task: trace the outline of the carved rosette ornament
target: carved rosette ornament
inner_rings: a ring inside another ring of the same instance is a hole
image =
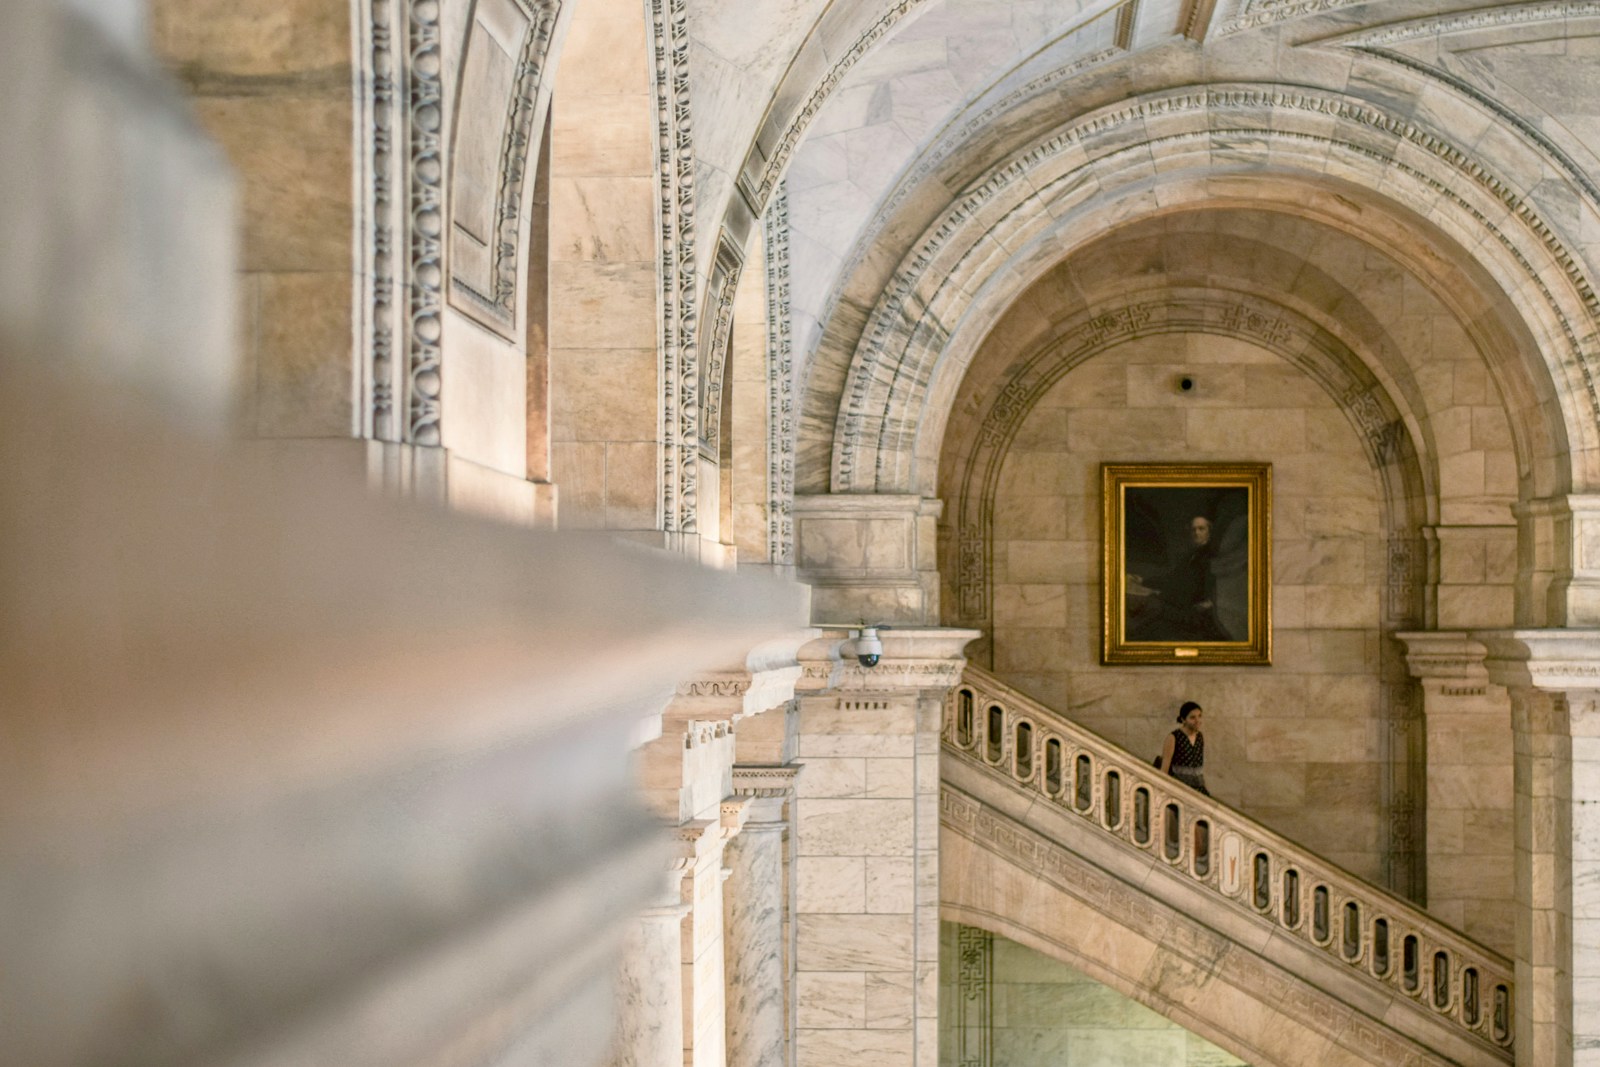
[[[441,445],[440,419],[443,262],[443,154],[445,113],[444,109],[439,0],[413,0],[409,8],[409,37],[407,87],[409,254],[406,304],[408,311],[408,440],[421,446]]]
[[[650,0],[654,51],[653,68],[658,127],[657,175],[659,184],[661,241],[660,280],[662,300],[663,464],[662,479],[663,528],[668,532],[688,534],[697,532],[698,424],[699,413],[697,282],[695,243],[695,188],[686,0]]]
[[[782,185],[773,199],[763,222],[767,288],[768,474],[768,540],[769,562],[781,566],[794,565],[793,503],[795,491],[795,460],[794,377],[791,347],[789,229],[787,190]]]

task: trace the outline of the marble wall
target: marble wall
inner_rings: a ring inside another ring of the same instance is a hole
[[[1068,965],[998,935],[965,927],[988,941],[986,961],[980,946],[977,960],[963,960],[960,943],[961,924],[945,921],[941,926],[940,1014],[942,1067],[960,1067],[959,1050],[972,1047],[972,1036],[959,1032],[963,1020],[959,999],[984,1006],[966,1016],[967,1028],[984,1028],[992,1062],[1010,1067],[1244,1067],[1243,1061]]]
[[[1195,699],[1207,710],[1207,780],[1213,794],[1366,878],[1382,878],[1384,837],[1380,789],[1380,594],[1386,562],[1378,481],[1357,434],[1338,407],[1307,375],[1248,342],[1206,335],[1165,335],[1129,342],[1067,373],[1026,418],[1004,463],[994,505],[994,670],[1003,679],[1133,752],[1157,754],[1181,701]],[[1113,668],[1100,666],[1100,463],[1171,461],[1267,461],[1273,463],[1273,663],[1269,668]],[[1184,374],[1194,377],[1193,395],[1181,393],[1175,382]]]

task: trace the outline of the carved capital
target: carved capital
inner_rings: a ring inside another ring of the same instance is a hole
[[[733,791],[736,796],[755,798],[789,798],[794,795],[795,781],[803,765],[797,764],[748,764],[734,766],[732,772]]]
[[[1490,681],[1514,691],[1535,690],[1563,695],[1574,703],[1590,703],[1600,689],[1600,629],[1551,629],[1547,630],[1513,630],[1476,632],[1472,636],[1487,648],[1486,668]]]
[[[962,653],[966,645],[981,636],[981,631],[969,629],[896,627],[878,632],[883,645],[882,657],[874,667],[861,667],[851,651],[852,630],[830,629],[800,653],[804,674],[799,689],[810,694],[833,692],[856,694],[935,690],[944,691],[958,683],[966,661]]]
[[[1449,631],[1400,632],[1393,635],[1406,646],[1406,660],[1411,676],[1424,681],[1459,688],[1484,686],[1489,680],[1485,662],[1487,651],[1484,645],[1464,632]]]

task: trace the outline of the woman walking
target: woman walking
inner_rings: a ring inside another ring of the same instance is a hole
[[[1165,740],[1160,764],[1169,774],[1209,797],[1204,778],[1204,738],[1201,731],[1203,708],[1193,701],[1187,701],[1181,707],[1177,716],[1178,727]]]

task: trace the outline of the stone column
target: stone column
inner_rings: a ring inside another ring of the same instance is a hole
[[[1515,1043],[1517,1063],[1567,1067],[1574,1063],[1574,1049],[1600,1047],[1600,846],[1600,688],[1600,630],[1524,630],[1473,634],[1488,648],[1488,679],[1507,688],[1511,699],[1514,740],[1516,857]]]
[[[788,1061],[788,971],[791,955],[786,944],[787,893],[786,850],[789,826],[787,808],[796,767],[762,768],[734,768],[734,793],[750,797],[749,815],[740,834],[727,845],[724,859],[731,873],[724,888],[727,1001],[727,1067],[785,1067]]]
[[[807,769],[796,786],[797,884],[797,1067],[832,1067],[843,1062],[884,1067],[936,1067],[938,1061],[939,831],[939,735],[944,695],[960,676],[963,646],[978,634],[970,630],[898,629],[885,632],[882,661],[872,669],[858,666],[845,633],[816,641],[800,699],[799,754]]]
[[[1515,883],[1509,860],[1514,852],[1512,743],[1510,704],[1505,689],[1490,682],[1484,663],[1486,648],[1463,632],[1433,631],[1395,634],[1406,645],[1408,669],[1421,685],[1426,759],[1426,899],[1429,912],[1507,955],[1513,952]]]
[[[689,911],[689,904],[671,903],[649,908],[636,917],[626,937],[617,990],[617,1026],[612,1061],[613,1067],[683,1067],[683,1007],[682,984],[674,979],[681,965],[683,920]]]

